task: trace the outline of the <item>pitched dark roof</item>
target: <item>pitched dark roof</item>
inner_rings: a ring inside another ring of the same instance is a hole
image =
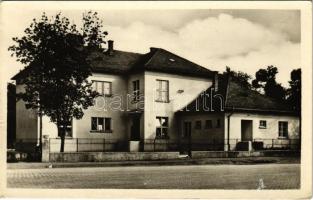
[[[169,73],[187,75],[195,76],[206,77],[212,78],[213,76],[216,72],[208,69],[192,62],[175,54],[161,48],[151,48],[150,52],[144,55],[136,64],[133,69],[134,71],[136,70],[140,70],[144,69],[148,71],[155,71]]]
[[[90,51],[89,59],[91,60],[92,71],[102,73],[121,74],[125,74],[140,71],[154,71],[168,73],[185,75],[201,77],[207,77],[209,78],[213,76],[215,72],[205,68],[170,52],[160,48],[151,48],[151,51],[145,54],[142,54],[129,52],[114,50],[112,54],[111,54],[97,50]],[[11,79],[15,80],[19,78],[23,76],[30,69],[26,68],[20,72]]]
[[[110,55],[107,53],[96,51],[91,52],[89,59],[91,60],[92,69],[94,72],[107,73],[119,73],[117,74],[127,73],[134,65],[143,55],[142,54],[129,52],[114,50],[112,54]]]
[[[204,93],[210,95],[203,95],[203,93],[199,94],[197,98],[185,107],[178,112],[221,112],[221,102],[220,97],[224,98],[223,99],[223,105],[224,109],[222,112],[226,111],[241,112],[246,112],[277,113],[294,114],[298,114],[289,106],[284,102],[280,102],[276,100],[261,94],[258,92],[244,87],[230,78],[223,76],[219,76],[218,87],[218,91],[214,91],[213,86],[209,88]],[[211,105],[211,97],[212,95],[212,108]],[[203,108],[209,108],[209,110]],[[205,105],[205,107],[202,106]]]

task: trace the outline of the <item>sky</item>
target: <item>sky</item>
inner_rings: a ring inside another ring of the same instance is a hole
[[[242,10],[202,9],[194,10],[190,9],[180,10],[124,10],[96,10],[103,21],[104,28],[109,34],[107,38],[114,40],[114,49],[142,53],[147,53],[150,47],[159,47],[167,50],[212,70],[223,72],[227,65],[234,70],[246,72],[253,77],[258,69],[273,65],[278,67],[277,81],[287,87],[291,70],[301,67],[300,47],[301,41],[300,10]],[[6,72],[4,78],[8,80],[23,67],[20,63],[16,62],[16,58],[10,56],[11,52],[6,51],[8,47],[13,44],[12,37],[20,37],[31,22],[33,18],[39,18],[44,11],[49,17],[61,12],[74,23],[80,26],[83,10],[76,9],[71,10],[39,9],[25,9],[21,12],[16,12],[16,7],[8,7],[2,10],[2,23],[1,50],[3,66]]]

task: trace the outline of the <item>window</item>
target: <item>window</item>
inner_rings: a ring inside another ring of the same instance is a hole
[[[107,96],[111,96],[112,94],[112,82],[98,81],[93,81],[92,87],[93,85],[93,90],[97,92],[101,95]]]
[[[67,123],[65,131],[65,137],[72,137],[72,122],[68,122],[70,123]],[[60,134],[58,131],[58,135],[60,138]],[[63,126],[60,127],[63,128]]]
[[[157,97],[156,101],[161,102],[169,102],[169,82],[166,80],[157,80],[157,90],[156,88]]]
[[[216,128],[220,128],[221,127],[221,123],[220,119],[217,119],[216,124]]]
[[[195,129],[201,129],[202,125],[200,120],[197,120],[195,123]]]
[[[100,132],[112,132],[112,119],[110,118],[96,117],[92,117],[91,120],[91,131]]]
[[[266,129],[267,128],[267,124],[266,120],[260,120],[259,123],[259,128],[262,129]]]
[[[140,96],[139,97],[140,93],[139,80],[135,80],[137,81],[133,81],[133,99],[134,101],[138,101]]]
[[[206,120],[205,123],[205,129],[211,129],[213,127],[212,124],[212,120]]]
[[[287,138],[288,136],[288,122],[279,121],[279,125],[278,123],[279,129],[279,137],[283,137]]]
[[[105,118],[105,131],[111,131],[112,130],[111,127],[111,120],[112,122],[111,118]]]
[[[156,117],[156,138],[158,138],[167,139],[168,137],[168,117]]]

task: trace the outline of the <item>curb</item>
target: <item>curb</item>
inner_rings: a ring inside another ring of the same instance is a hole
[[[280,164],[300,164],[300,158],[295,157],[291,158],[273,157],[264,157],[260,158],[227,158],[229,159],[221,158],[216,158],[194,159],[168,160],[148,161],[120,161],[116,162],[112,161],[108,162],[91,162],[69,163],[7,163],[7,169],[33,169],[54,168],[66,168],[89,167],[112,167],[135,166],[173,166],[178,165],[176,166],[183,165],[248,165],[267,164],[271,164],[275,163]]]

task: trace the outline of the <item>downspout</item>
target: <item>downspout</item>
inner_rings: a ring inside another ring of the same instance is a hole
[[[230,117],[233,115],[234,111],[234,107],[233,107],[231,112],[228,116],[227,114],[227,151],[230,151],[230,138],[229,140],[230,136]]]
[[[231,110],[230,114],[227,115],[227,151],[230,151],[230,117],[233,115],[234,111],[234,106],[232,106],[232,110]],[[228,74],[227,77],[227,83],[225,95],[225,108],[227,105],[227,103],[229,87],[231,77]]]

